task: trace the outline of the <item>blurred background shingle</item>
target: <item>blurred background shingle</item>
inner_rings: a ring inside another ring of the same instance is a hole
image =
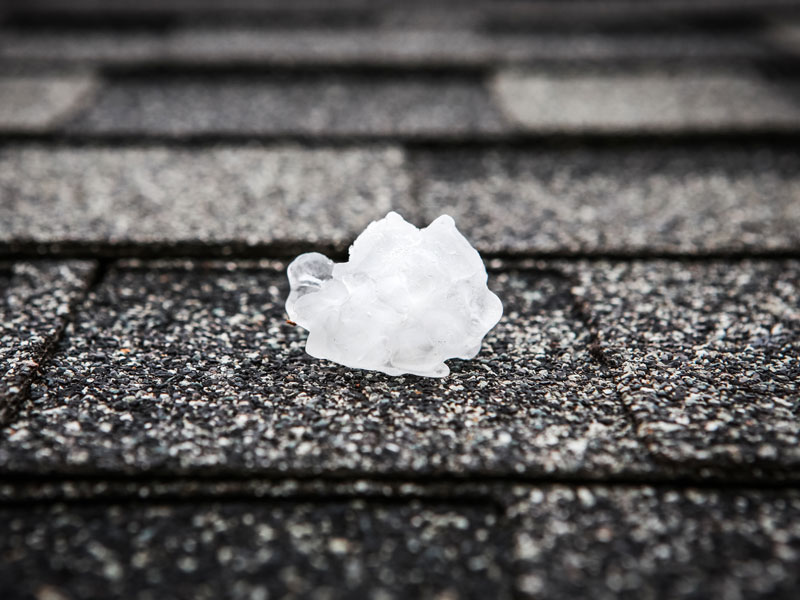
[[[50,600],[105,597],[190,598],[787,598],[798,597],[800,442],[800,5],[794,0],[422,1],[356,0],[12,0],[0,8],[0,598]],[[285,321],[286,262],[300,251],[323,251],[341,260],[358,232],[391,209],[421,227],[446,212],[487,260],[491,287],[504,300],[505,314],[473,361],[454,361],[447,380],[389,376],[346,369],[304,354],[305,333]]]

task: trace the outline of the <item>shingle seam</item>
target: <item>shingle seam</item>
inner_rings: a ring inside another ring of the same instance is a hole
[[[573,305],[573,313],[589,333],[589,354],[600,366],[604,375],[614,384],[614,401],[621,409],[626,418],[632,435],[637,441],[641,451],[649,462],[656,463],[657,459],[644,437],[639,434],[637,420],[630,406],[626,403],[617,389],[619,380],[617,374],[618,366],[615,361],[602,346],[587,301],[582,301],[571,289],[578,284],[577,275],[573,273],[566,276],[571,280],[570,295]]]
[[[431,504],[445,503],[465,507],[482,507],[496,513],[499,517],[503,515],[504,506],[497,504],[492,496],[431,495],[421,494],[383,496],[376,493],[301,493],[277,496],[266,496],[240,492],[219,494],[211,492],[194,491],[190,494],[162,494],[145,497],[131,494],[68,498],[40,498],[21,496],[12,499],[6,498],[0,499],[0,507],[21,507],[47,506],[52,504],[85,506],[90,505],[146,505],[151,504],[188,505],[212,503],[229,503],[246,502],[256,500],[278,504],[310,503],[319,504],[362,500],[373,505],[394,506],[414,503]]]
[[[26,374],[18,386],[18,391],[4,398],[0,398],[0,429],[12,426],[19,416],[23,407],[30,399],[30,387],[33,380],[42,373],[63,337],[68,324],[75,316],[78,308],[93,287],[99,282],[100,274],[104,271],[95,260],[94,273],[84,289],[72,299],[69,305],[67,314],[61,316],[52,336],[48,338],[40,349],[36,369]]]
[[[100,504],[123,502],[185,503],[198,498],[210,501],[262,500],[266,501],[307,499],[318,502],[339,499],[383,500],[393,503],[420,501],[457,502],[467,506],[486,505],[502,510],[514,500],[509,500],[519,488],[562,486],[573,488],[607,488],[624,489],[646,487],[675,490],[778,491],[795,491],[800,489],[798,482],[757,482],[720,480],[704,481],[681,479],[649,479],[645,480],[621,479],[595,480],[558,478],[538,479],[510,479],[505,481],[477,480],[434,482],[426,481],[346,479],[340,481],[316,480],[276,480],[272,489],[265,488],[271,481],[262,479],[235,481],[196,480],[188,479],[165,483],[161,480],[140,480],[122,481],[98,478],[93,480],[67,479],[60,481],[10,482],[0,487],[0,506],[31,502],[42,504],[94,502]],[[294,484],[294,489],[286,490],[278,487],[287,482]]]
[[[548,132],[526,131],[509,124],[508,128],[495,131],[476,131],[373,133],[328,132],[260,133],[229,131],[178,133],[173,134],[149,131],[79,132],[54,127],[44,131],[32,131],[5,129],[0,132],[0,146],[26,142],[54,144],[97,144],[121,146],[144,145],[164,145],[202,147],[220,144],[299,144],[313,146],[340,146],[391,144],[425,148],[476,148],[501,145],[517,148],[539,147],[543,145],[570,146],[616,146],[628,144],[665,144],[679,142],[686,144],[716,143],[739,144],[766,143],[788,145],[796,144],[800,138],[800,128],[785,128],[761,126],[746,130],[692,130],[669,132],[638,131],[624,132]]]
[[[0,240],[0,260],[57,259],[109,260],[128,259],[152,259],[159,258],[204,260],[211,259],[241,260],[294,258],[299,253],[313,251],[321,252],[334,259],[346,258],[347,244],[289,240],[258,244],[250,244],[244,241],[195,242],[113,243],[99,241],[17,240]],[[679,251],[635,250],[618,252],[603,250],[596,251],[586,250],[577,252],[541,251],[532,248],[526,251],[486,251],[479,248],[484,259],[513,262],[528,261],[593,261],[610,260],[618,262],[645,260],[664,260],[684,262],[698,262],[722,260],[737,261],[752,259],[781,261],[791,259],[800,259],[800,246],[777,249],[721,249],[713,251],[691,250]],[[412,220],[426,226],[419,212],[417,201],[412,198],[414,202]],[[505,266],[494,270],[505,270]]]

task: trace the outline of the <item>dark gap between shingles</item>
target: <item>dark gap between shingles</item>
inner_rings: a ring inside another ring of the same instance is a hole
[[[723,144],[738,148],[754,145],[766,145],[777,148],[796,148],[800,142],[800,128],[790,129],[765,126],[746,131],[694,131],[669,133],[637,132],[622,133],[582,132],[539,133],[509,126],[507,131],[481,132],[373,134],[329,133],[259,134],[232,132],[174,134],[139,132],[101,132],[93,133],[71,132],[57,127],[45,132],[16,131],[8,128],[0,132],[0,148],[26,143],[117,148],[159,146],[179,148],[203,148],[224,144],[234,145],[261,144],[269,145],[296,144],[311,148],[357,146],[398,145],[411,149],[457,150],[462,149],[548,149],[552,148],[617,149],[641,145],[665,145],[696,146],[700,144]]]
[[[211,499],[222,497],[236,497],[269,501],[273,499],[305,497],[314,498],[338,497],[347,498],[389,498],[401,502],[410,499],[438,498],[447,501],[459,500],[467,504],[496,502],[502,504],[502,497],[515,487],[546,487],[550,486],[623,488],[648,486],[660,489],[709,489],[739,491],[750,490],[800,490],[800,479],[722,478],[664,477],[610,477],[599,479],[580,477],[473,476],[468,478],[438,475],[434,476],[398,477],[373,473],[362,477],[355,474],[351,476],[265,477],[211,477],[127,475],[111,473],[92,477],[45,476],[34,473],[24,477],[17,473],[6,477],[0,506],[38,498],[41,503],[84,502],[91,499],[104,503],[108,497],[157,502],[164,497],[186,498],[207,497]],[[277,486],[287,482],[294,483],[301,487],[311,484],[321,486],[319,490],[285,491],[278,490],[271,495],[263,486],[273,483]],[[380,490],[353,491],[341,490],[342,485],[355,485],[363,482],[384,488]],[[37,486],[61,485],[70,491],[47,489],[44,495],[38,494]],[[103,485],[103,490],[80,490],[80,485]],[[401,488],[408,485],[416,486],[419,490],[404,492]],[[169,485],[171,490],[159,492],[157,487]],[[210,489],[222,485],[223,491]]]
[[[283,241],[258,244],[250,244],[244,241],[157,243],[114,243],[98,241],[75,242],[51,241],[6,241],[0,241],[0,260],[75,259],[93,260],[144,259],[231,260],[290,259],[301,253],[314,251],[323,253],[337,261],[346,260],[348,244],[318,243],[299,241]],[[552,261],[556,260],[577,261],[607,261],[630,262],[646,260],[665,260],[690,263],[725,260],[733,261],[754,260],[781,260],[800,259],[800,246],[780,249],[736,249],[669,251],[634,249],[626,251],[539,251],[534,248],[526,251],[482,251],[481,256],[487,261],[507,261],[511,264],[529,261]],[[491,270],[505,269],[488,265]]]

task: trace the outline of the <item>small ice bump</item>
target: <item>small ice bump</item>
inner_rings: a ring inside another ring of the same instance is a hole
[[[487,274],[479,254],[459,232],[451,216],[443,215],[421,230],[391,211],[385,218],[371,223],[350,247],[348,263],[335,263],[317,252],[300,255],[289,265],[288,274],[291,290],[285,306],[290,319],[310,331],[305,349],[310,355],[330,360],[349,367],[381,371],[390,375],[413,374],[432,377],[443,377],[450,373],[444,361],[451,358],[470,359],[479,352],[483,338],[502,316],[502,302],[487,287]]]
[[[290,283],[291,291],[286,306],[290,319],[296,320],[297,315],[293,314],[293,308],[299,298],[309,293],[316,292],[320,290],[324,282],[331,279],[334,263],[325,256],[319,253],[312,252],[303,254],[295,259],[289,266],[287,272]]]

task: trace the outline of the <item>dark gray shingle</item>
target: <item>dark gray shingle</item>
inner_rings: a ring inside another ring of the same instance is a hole
[[[487,338],[477,360],[451,362],[452,375],[444,380],[390,376],[349,369],[309,357],[304,351],[305,332],[284,322],[283,304],[287,291],[284,272],[195,264],[192,268],[113,270],[86,302],[71,331],[31,389],[32,402],[0,447],[0,463],[8,470],[46,473],[143,471],[272,474],[515,474],[582,474],[596,479],[610,473],[637,473],[649,470],[610,381],[590,356],[588,335],[574,314],[567,280],[547,271],[497,274],[490,283],[505,303],[506,316]]]
[[[318,503],[240,501],[223,503],[86,505],[59,505],[34,508],[0,508],[0,553],[5,557],[0,566],[0,585],[7,598],[94,598],[101,597],[148,598],[247,599],[286,598],[448,598],[456,592],[459,598],[510,598],[506,551],[508,541],[491,506],[444,503],[379,503],[358,501]]]
[[[800,494],[795,491],[717,490],[685,488],[558,486],[546,488],[529,488],[517,505],[509,510],[510,521],[517,527],[514,543],[517,594],[522,598],[560,598],[609,600],[622,597],[726,600],[731,598],[774,599],[794,599],[800,582],[795,564],[800,553]]]
[[[27,64],[147,65],[164,64],[175,66],[247,65],[284,67],[305,66],[351,67],[358,66],[416,68],[447,67],[490,67],[506,64],[548,64],[555,61],[596,63],[610,61],[619,62],[741,60],[768,57],[770,52],[753,36],[719,34],[712,36],[686,32],[626,33],[541,31],[508,33],[489,33],[467,28],[405,26],[386,28],[363,27],[351,28],[284,28],[224,24],[212,26],[186,26],[169,32],[110,30],[97,29],[86,31],[6,31],[0,38],[0,61]]]
[[[800,248],[800,154],[790,150],[753,145],[735,149],[725,145],[654,145],[638,144],[617,148],[599,147],[564,150],[559,149],[487,151],[442,150],[417,154],[414,161],[424,221],[448,212],[470,240],[483,250],[504,253],[679,253],[687,255],[720,252],[765,252]]]
[[[187,77],[124,79],[109,82],[94,105],[68,128],[73,133],[134,133],[179,136],[204,134],[378,136],[437,136],[449,138],[478,133],[494,133],[502,130],[502,121],[480,79],[474,76],[409,74],[385,75],[327,75],[228,77]]]
[[[777,468],[796,476],[800,462],[800,422],[797,417],[800,374],[800,264],[796,261],[689,262],[650,262],[581,264],[577,269],[578,287],[574,289],[590,314],[591,326],[615,366],[616,389],[636,420],[638,432],[659,459],[677,463],[693,463],[712,469],[749,470],[755,474]]]
[[[9,270],[0,270],[0,397],[0,424],[4,424],[15,415],[22,396],[32,375],[36,372],[51,345],[56,341],[74,305],[83,295],[94,272],[94,263],[81,261],[65,261],[61,262],[26,262],[14,264]]]
[[[224,244],[272,246],[290,243],[347,245],[372,221],[395,209],[410,219],[414,219],[403,152],[395,147],[306,149],[296,146],[259,146],[186,149],[158,147],[137,148],[85,147],[50,148],[38,145],[11,146],[0,150],[0,240],[9,245],[63,246],[65,242],[99,246],[141,244],[158,246]]]

